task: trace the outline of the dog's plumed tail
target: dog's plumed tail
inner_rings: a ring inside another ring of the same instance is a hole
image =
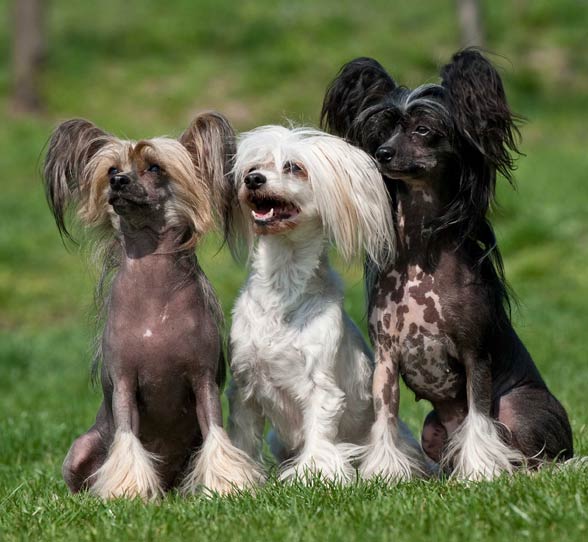
[[[90,481],[92,493],[105,499],[120,497],[140,497],[145,500],[151,500],[161,496],[163,492],[155,466],[158,460],[156,456],[146,451],[137,437],[130,431],[117,430],[108,457],[105,462],[92,476]]]
[[[208,493],[226,494],[244,488],[252,488],[264,482],[265,476],[261,468],[244,452],[234,446],[223,428],[212,424],[202,447],[195,455],[188,470],[188,473],[181,486],[181,491],[185,494],[192,494],[202,490]]]

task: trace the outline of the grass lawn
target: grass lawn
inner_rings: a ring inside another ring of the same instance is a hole
[[[324,89],[341,64],[358,55],[376,56],[400,82],[410,85],[436,80],[437,69],[459,47],[454,2],[426,0],[398,5],[382,0],[269,1],[189,0],[102,1],[97,5],[53,0],[48,14],[49,55],[43,82],[46,113],[38,118],[16,117],[8,113],[9,74],[7,62],[0,62],[0,522],[0,540],[334,540],[586,540],[588,536],[588,469],[544,472],[466,486],[450,482],[414,482],[391,487],[379,482],[340,488],[318,483],[311,488],[270,483],[256,494],[220,499],[168,497],[158,505],[124,501],[104,503],[87,496],[69,496],[60,475],[61,463],[72,440],[91,425],[101,396],[89,383],[93,272],[79,251],[64,249],[44,200],[38,172],[44,144],[57,121],[81,115],[116,133],[133,138],[181,132],[196,111],[215,107],[226,114],[240,131],[286,118],[316,124]],[[553,392],[569,411],[578,455],[588,455],[588,357],[586,351],[588,323],[588,82],[588,5],[580,0],[497,1],[484,3],[488,48],[495,51],[513,107],[530,120],[522,129],[524,157],[519,160],[516,193],[502,181],[494,220],[505,259],[507,275],[520,300],[515,324]],[[245,274],[212,236],[199,250],[201,261],[219,294],[227,315]],[[360,268],[337,265],[348,286],[347,306],[352,316],[366,328]],[[401,411],[411,428],[417,433],[429,408],[404,389]],[[8,59],[9,11],[5,0],[0,11],[0,59]]]

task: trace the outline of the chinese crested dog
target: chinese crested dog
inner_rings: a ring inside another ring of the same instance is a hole
[[[308,473],[319,473],[326,478],[343,482],[354,478],[352,460],[366,439],[373,421],[371,386],[373,367],[372,354],[360,333],[344,310],[342,285],[327,261],[330,242],[334,243],[347,261],[363,249],[377,265],[387,262],[394,249],[393,227],[386,191],[375,163],[367,154],[340,139],[312,129],[265,126],[242,135],[233,169],[238,202],[235,207],[233,233],[245,241],[252,253],[250,275],[234,307],[230,341],[232,380],[229,393],[230,407],[229,433],[234,444],[260,463],[265,419],[269,420],[273,428],[270,446],[281,465],[281,478],[308,481]],[[403,426],[399,443],[415,463],[424,463],[424,456],[408,430]]]
[[[222,194],[227,161],[235,137],[228,122],[218,114],[208,113],[197,116],[179,140],[158,138],[135,142],[116,139],[86,120],[76,119],[62,123],[52,135],[45,163],[44,175],[48,200],[60,231],[66,235],[66,209],[73,207],[83,227],[100,232],[99,250],[104,254],[104,279],[112,278],[103,302],[104,325],[99,352],[103,401],[93,426],[73,443],[63,465],[63,476],[72,493],[86,488],[102,498],[124,496],[151,499],[178,485],[187,494],[202,486],[220,493],[257,481],[259,474],[246,454],[232,446],[223,428],[219,392],[225,374],[219,329],[223,319],[217,299],[194,254],[194,246],[213,223],[214,193]]]
[[[423,426],[422,443],[426,454],[460,479],[487,479],[504,472],[512,472],[515,466],[572,457],[572,433],[566,412],[544,383],[532,359],[511,325],[509,297],[495,235],[486,215],[493,200],[497,171],[510,181],[514,163],[510,152],[517,152],[517,118],[509,109],[500,76],[490,62],[474,49],[458,52],[441,71],[442,84],[427,84],[412,90],[397,85],[376,60],[361,57],[345,65],[327,91],[322,112],[323,125],[375,156],[392,199],[398,243],[398,257],[392,265],[380,270],[369,264],[368,282],[370,335],[377,351],[373,393],[376,401],[388,406],[377,413],[370,471],[394,475],[399,463],[412,470],[412,459],[403,453],[398,438],[399,375],[416,394],[434,405]]]

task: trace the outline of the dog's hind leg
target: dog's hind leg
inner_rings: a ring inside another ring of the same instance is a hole
[[[466,370],[467,415],[458,428],[451,434],[442,459],[443,466],[450,469],[454,477],[467,480],[476,480],[491,479],[504,472],[512,473],[515,466],[524,464],[524,456],[520,451],[506,444],[501,437],[499,428],[490,415],[492,382],[490,361],[476,356],[474,352],[467,351],[462,357]]]
[[[105,461],[110,443],[107,439],[108,429],[105,422],[105,411],[104,404],[102,404],[96,419],[96,423],[85,433],[77,438],[72,444],[64,461],[62,468],[62,475],[68,487],[73,494],[89,488],[91,482],[90,478],[100,467]]]
[[[115,383],[112,400],[113,417],[116,430],[105,462],[91,478],[91,491],[103,498],[130,497],[138,496],[144,499],[153,499],[164,493],[155,466],[158,460],[156,456],[145,449],[137,436],[139,432],[139,415],[136,400],[136,387],[124,379]]]
[[[378,476],[393,482],[410,479],[416,476],[428,476],[427,464],[420,448],[412,436],[408,438],[410,432],[401,423],[399,419],[399,372],[398,357],[392,349],[384,351],[383,347],[379,346],[377,360],[373,378],[373,399],[376,418],[371,430],[368,443],[364,448],[360,469],[360,473],[363,478]]]
[[[561,461],[569,459],[573,456],[573,444],[572,433],[568,417],[563,407],[555,397],[545,388],[520,387],[516,388],[499,398],[496,405],[496,414],[500,422],[507,428],[512,446],[520,450],[528,460],[530,467],[534,464],[540,465],[543,461]]]
[[[212,374],[208,377],[204,376],[195,383],[194,390],[196,401],[197,416],[203,438],[203,445],[193,456],[186,476],[181,486],[182,493],[192,494],[202,489],[213,493],[225,494],[243,488],[252,487],[264,481],[265,477],[261,468],[249,455],[232,444],[227,434],[223,428],[219,388]]]

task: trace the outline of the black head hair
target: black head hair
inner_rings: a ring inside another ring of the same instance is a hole
[[[360,57],[343,66],[339,73],[329,86],[324,99],[321,114],[321,128],[342,137],[348,137],[350,128],[359,114],[366,109],[382,101],[396,86],[393,80],[376,60],[366,57]]]

